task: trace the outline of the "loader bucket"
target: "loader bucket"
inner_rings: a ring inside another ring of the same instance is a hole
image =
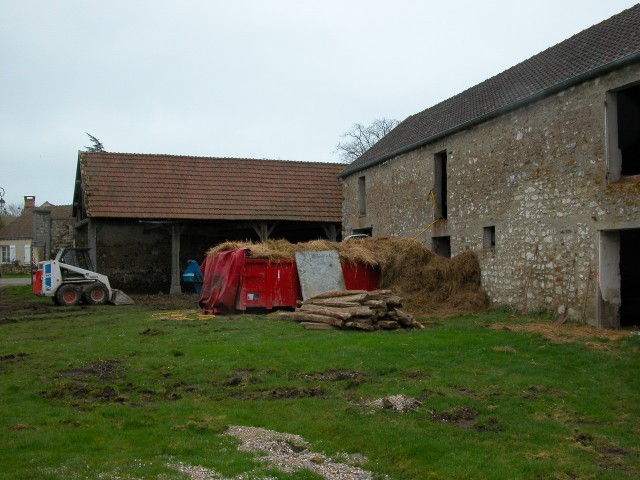
[[[120,290],[117,289],[113,289],[113,295],[112,293],[111,303],[115,305],[131,305],[135,302],[126,294]]]

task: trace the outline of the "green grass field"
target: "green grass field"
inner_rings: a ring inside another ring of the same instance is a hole
[[[254,426],[303,436],[316,451],[334,457],[341,452],[363,455],[369,460],[360,466],[380,478],[401,479],[619,479],[640,477],[640,335],[626,335],[617,340],[568,325],[552,338],[543,336],[533,327],[552,323],[545,315],[522,317],[498,310],[451,319],[431,319],[426,330],[364,332],[354,331],[306,331],[298,325],[252,315],[205,318],[194,313],[178,314],[152,306],[54,307],[49,299],[33,299],[27,287],[9,287],[0,293],[0,479],[194,479],[174,468],[177,464],[206,467],[229,479],[246,473],[245,478],[307,479],[322,478],[305,470],[286,474],[260,461],[255,455],[237,451],[238,442],[224,433],[229,425]],[[422,405],[404,414],[388,409],[373,410],[366,404],[377,399],[399,394],[418,399]]]

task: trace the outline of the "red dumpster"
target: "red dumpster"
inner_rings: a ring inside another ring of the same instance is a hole
[[[378,289],[380,287],[381,279],[381,272],[379,267],[374,267],[367,264],[359,263],[352,263],[342,262],[342,268],[345,284],[345,288],[348,290],[363,290],[370,291]]]
[[[272,261],[264,259],[246,257],[240,281],[240,286],[236,303],[236,309],[241,310],[257,307],[269,309],[276,307],[288,307],[295,308],[298,300],[301,296],[295,260],[278,260]]]
[[[249,308],[261,308],[270,309],[278,307],[288,307],[295,308],[298,300],[301,296],[295,260],[272,260],[256,258],[251,258],[249,249],[240,249],[233,251],[224,251],[212,256],[206,257],[201,267],[203,275],[203,281],[199,304],[203,311],[213,313],[234,313],[238,310],[245,310]]]
[[[199,303],[202,311],[217,314],[234,313],[238,310],[244,311],[249,308],[258,308],[271,309],[279,307],[295,308],[302,297],[295,259],[271,260],[251,257],[250,249],[245,248],[233,251],[224,251],[206,258],[201,266],[203,281]],[[346,290],[374,290],[379,288],[381,276],[379,269],[363,264],[351,264],[342,262]]]

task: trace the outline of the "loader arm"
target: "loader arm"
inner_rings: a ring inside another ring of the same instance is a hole
[[[112,290],[107,276],[101,274],[63,263],[58,263],[61,270],[63,281],[66,283],[85,283],[88,281],[98,281],[104,284],[109,291],[109,296],[112,296]]]

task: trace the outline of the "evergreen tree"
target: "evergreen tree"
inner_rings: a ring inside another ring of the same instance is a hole
[[[104,148],[103,144],[97,138],[86,132],[85,132],[88,136],[90,140],[93,144],[91,147],[85,146],[86,151],[89,152],[101,152],[105,151]]]

